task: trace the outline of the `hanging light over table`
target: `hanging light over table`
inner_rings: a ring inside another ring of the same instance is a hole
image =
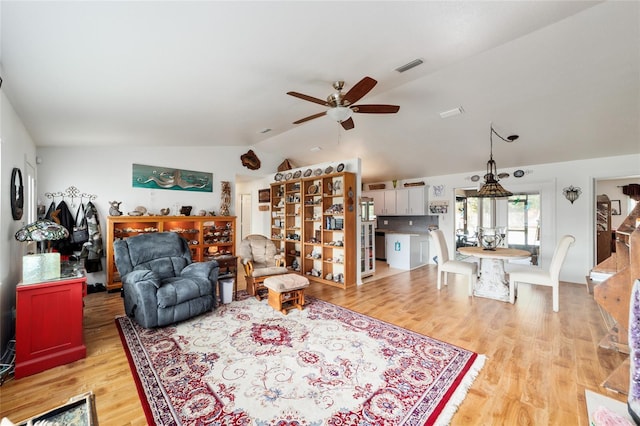
[[[480,189],[477,194],[478,197],[496,198],[502,198],[510,196],[514,194],[502,187],[499,183],[496,163],[493,159],[492,152],[492,145],[493,147],[492,138],[493,134],[495,134],[503,140],[507,142],[512,142],[518,139],[518,135],[511,135],[506,138],[504,138],[495,131],[491,123],[490,130],[490,159],[487,163],[487,171],[484,177],[485,182]]]

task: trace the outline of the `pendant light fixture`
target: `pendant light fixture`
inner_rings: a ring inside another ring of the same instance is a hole
[[[514,194],[502,187],[499,183],[496,163],[493,159],[492,150],[493,143],[492,138],[494,134],[506,142],[512,142],[518,139],[519,135],[511,135],[505,138],[498,134],[494,129],[491,122],[490,129],[490,159],[487,163],[487,171],[484,177],[485,182],[480,189],[477,194],[478,197],[494,198],[502,198],[510,196]]]

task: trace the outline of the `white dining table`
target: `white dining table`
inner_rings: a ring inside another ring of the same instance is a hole
[[[510,248],[497,248],[493,250],[487,250],[480,247],[461,247],[457,250],[462,254],[476,257],[480,259],[480,276],[476,282],[473,293],[476,296],[494,299],[507,302],[510,300],[509,295],[509,283],[504,266],[504,261],[512,259],[525,259],[530,257],[531,253],[525,250]]]

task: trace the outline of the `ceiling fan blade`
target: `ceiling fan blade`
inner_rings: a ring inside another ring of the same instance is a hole
[[[354,112],[361,113],[374,113],[372,114],[381,113],[396,113],[399,111],[400,107],[396,105],[372,104],[368,105],[362,105],[352,106],[351,108]]]
[[[372,78],[367,76],[362,79],[355,85],[345,94],[344,99],[350,103],[348,104],[353,104],[359,100],[369,92],[378,82]]]
[[[340,123],[345,130],[349,130],[354,128],[354,122],[352,118],[348,118],[350,119],[345,120]]]
[[[326,111],[319,113],[300,119],[292,123],[295,124],[299,124],[304,122],[309,121],[313,119],[318,118],[322,116],[326,115]]]
[[[287,92],[287,94],[301,99],[316,103],[325,106],[329,106],[329,104],[324,100],[306,95],[297,92],[289,91],[291,92]]]

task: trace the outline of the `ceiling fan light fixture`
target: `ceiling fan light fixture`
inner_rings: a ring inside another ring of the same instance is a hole
[[[352,117],[353,112],[351,108],[340,106],[336,106],[336,107],[329,109],[326,113],[329,117],[335,121],[340,122],[345,121]]]

